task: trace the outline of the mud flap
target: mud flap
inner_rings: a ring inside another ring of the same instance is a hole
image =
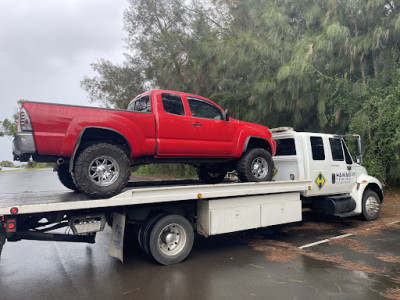
[[[0,226],[0,258],[1,260],[1,256],[3,245],[5,244],[6,240],[6,232],[4,227],[2,226]]]
[[[109,248],[109,256],[119,259],[123,264],[123,244],[124,240],[125,224],[126,216],[125,214],[121,214],[114,212],[113,215],[113,222],[112,231]]]

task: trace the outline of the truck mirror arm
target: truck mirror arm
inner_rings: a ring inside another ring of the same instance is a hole
[[[224,113],[224,117],[223,115],[225,121],[229,121],[230,120],[230,116],[229,111],[228,109],[225,109]]]

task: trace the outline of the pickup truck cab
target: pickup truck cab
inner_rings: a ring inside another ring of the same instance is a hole
[[[273,180],[279,181],[290,180],[311,180],[313,187],[302,194],[303,203],[310,206],[316,212],[344,217],[361,214],[367,220],[374,220],[378,218],[383,197],[382,186],[378,179],[369,175],[362,165],[361,140],[359,135],[338,135],[319,133],[297,132],[287,126],[270,130],[277,144],[277,151],[274,157],[274,173]],[[356,161],[354,161],[345,141],[346,137],[354,139],[356,151]]]
[[[57,163],[56,169],[61,182],[68,188],[81,191],[94,197],[109,197],[118,193],[127,183],[130,173],[130,166],[152,163],[163,163],[167,162],[191,164],[195,166],[200,180],[206,183],[217,183],[222,181],[228,171],[236,170],[241,181],[269,181],[273,174],[273,164],[272,157],[277,149],[268,127],[236,120],[230,117],[228,111],[223,109],[209,99],[196,95],[181,92],[162,90],[151,90],[138,96],[131,101],[126,110],[121,110],[31,102],[24,102],[19,113],[18,130],[13,143],[14,159],[22,161],[52,162]]]

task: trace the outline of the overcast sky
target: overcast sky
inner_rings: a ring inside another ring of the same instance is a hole
[[[80,82],[85,75],[93,75],[90,65],[102,57],[118,64],[123,60],[123,39],[126,35],[123,29],[123,12],[128,6],[127,0],[0,0],[0,120],[11,117],[17,110],[16,102],[20,99],[36,101],[83,105],[97,105],[89,103],[87,95],[80,86]],[[12,160],[11,149],[11,138],[2,137],[0,141],[0,160]]]

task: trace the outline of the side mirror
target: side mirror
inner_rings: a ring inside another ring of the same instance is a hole
[[[361,142],[361,138],[359,135],[355,141],[356,157],[357,163],[361,165],[363,161],[362,148]]]
[[[230,119],[229,110],[227,109],[225,109],[224,114],[224,119],[227,121],[231,120]]]

